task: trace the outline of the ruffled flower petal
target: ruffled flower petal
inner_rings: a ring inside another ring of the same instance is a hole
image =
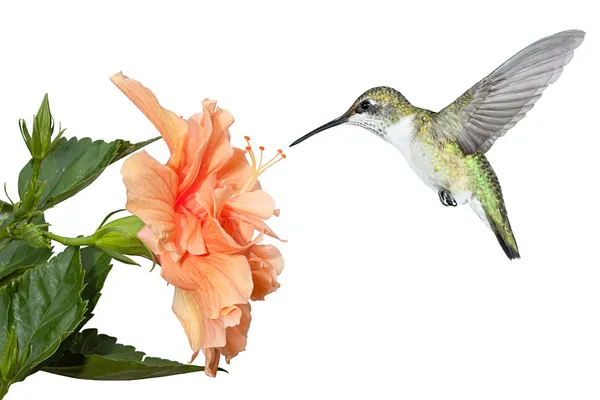
[[[127,210],[141,219],[149,228],[156,238],[162,242],[168,241],[176,229],[174,205],[177,188],[177,176],[171,169],[161,164],[143,151],[128,158],[123,165],[121,172],[127,191]]]
[[[210,215],[215,218],[219,218],[222,210],[225,205],[229,200],[234,193],[233,189],[227,186],[221,188],[215,189],[212,194],[213,198],[213,206],[212,210],[206,210],[211,213]]]
[[[269,219],[274,213],[275,207],[275,203],[271,196],[261,190],[257,190],[250,192],[246,192],[233,197],[227,202],[226,207],[237,213],[251,215],[263,219]]]
[[[281,286],[277,281],[277,277],[282,271],[284,267],[284,263],[283,258],[280,252],[275,246],[269,245],[255,245],[252,249],[248,259],[251,267],[254,286],[251,298],[253,300],[264,300],[267,295],[277,290]]]
[[[218,369],[221,353],[228,364],[234,356],[245,350],[247,342],[247,336],[251,320],[251,308],[249,304],[241,304],[237,306],[241,317],[235,325],[226,329],[226,345],[219,348],[207,348],[203,350],[205,357],[205,374],[211,377],[215,377]]]
[[[205,357],[205,374],[210,377],[216,377],[216,372],[217,374],[220,358],[220,353],[218,349],[214,348],[208,348],[203,350]]]
[[[178,255],[182,256],[187,252],[193,255],[203,255],[207,253],[207,251],[202,233],[201,225],[201,221],[198,216],[190,212],[183,207],[180,207],[176,216],[177,242],[177,251]]]
[[[194,299],[204,314],[211,319],[218,319],[223,317],[222,310],[234,305],[246,303],[250,297],[253,286],[250,268],[247,259],[243,256],[214,253],[203,256],[186,255],[179,263],[171,260],[165,260],[162,265],[161,274],[166,281],[179,288],[194,292]]]
[[[179,189],[179,193],[185,193],[196,180],[200,171],[201,166],[204,164],[203,159],[205,156],[207,146],[212,133],[212,127],[211,114],[205,109],[203,113],[195,114],[187,121],[188,125],[188,138],[185,151],[186,157],[186,163],[181,170],[182,177]]]
[[[260,218],[250,214],[243,214],[235,211],[229,208],[225,207],[222,213],[222,217],[250,224],[259,232],[265,234],[286,243],[286,240],[279,238],[277,234]]]
[[[155,235],[153,234],[148,225],[146,225],[139,231],[137,235],[140,240],[149,248],[152,253],[156,255],[161,253],[164,249],[160,245],[160,243]]]
[[[212,118],[212,131],[206,147],[206,152],[201,169],[201,178],[221,169],[229,160],[233,155],[234,151],[230,143],[230,135],[228,129],[234,121],[233,115],[229,112],[216,107],[216,102],[209,100],[203,100],[203,112],[209,112]]]
[[[154,125],[165,141],[170,151],[171,155],[168,165],[175,168],[179,166],[187,130],[187,124],[185,120],[179,117],[174,113],[162,107],[151,90],[145,87],[138,81],[131,79],[119,72],[111,77],[111,81],[134,103]]]
[[[255,230],[254,225],[246,222],[242,222],[232,219],[228,218],[224,218],[221,220],[221,224],[226,233],[230,236],[241,246],[245,246],[249,244],[253,239]]]
[[[250,304],[241,304],[237,306],[241,312],[239,322],[235,325],[226,329],[226,345],[219,349],[221,353],[225,356],[227,364],[231,359],[246,349],[247,337],[251,320],[251,308]]]
[[[202,348],[213,347],[219,347],[226,344],[226,332],[222,322],[218,319],[213,319],[209,318],[204,314],[199,301],[197,292],[183,289],[175,287],[175,292],[172,309],[180,321],[185,331],[193,353],[190,361],[192,363]]]
[[[203,233],[206,246],[209,252],[212,252],[228,254],[238,254],[246,252],[251,246],[262,241],[263,237],[262,232],[251,241],[245,244],[240,244],[232,237],[227,233],[219,221],[211,217],[208,217],[203,226]]]
[[[218,173],[217,179],[224,182],[236,192],[239,192],[250,180],[252,178],[253,170],[246,158],[246,151],[240,149],[234,148],[233,155]]]

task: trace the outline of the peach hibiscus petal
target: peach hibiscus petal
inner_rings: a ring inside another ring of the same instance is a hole
[[[251,241],[245,244],[240,244],[231,236],[227,232],[220,223],[220,222],[211,217],[208,217],[203,226],[203,234],[205,238],[205,243],[208,251],[227,254],[239,254],[245,252],[253,245],[262,241],[264,235],[261,233]]]
[[[276,291],[281,285],[277,282],[277,277],[272,269],[262,268],[258,268],[252,272],[254,284],[254,288],[253,292],[251,296],[251,300],[256,301],[264,301],[266,296]]]
[[[227,202],[226,207],[234,210],[235,212],[255,216],[261,219],[269,219],[274,213],[275,203],[271,196],[261,190],[258,190],[250,192],[246,192],[233,197]]]
[[[221,211],[225,205],[229,200],[232,196],[235,191],[227,186],[214,190],[212,194],[213,198],[213,206],[212,210],[206,210],[211,212],[211,216],[218,218],[220,217]]]
[[[194,214],[188,211],[183,207],[179,207],[178,212],[176,215],[177,239],[177,251],[181,256],[187,252],[194,255],[204,255],[207,251],[201,229],[201,220]]]
[[[220,358],[220,351],[215,348],[208,348],[203,350],[205,357],[205,374],[210,377],[216,377],[218,369]]]
[[[274,269],[278,275],[283,271],[284,267],[284,262],[283,257],[280,252],[278,248],[272,245],[255,245],[252,249],[252,254],[259,258],[265,264]]]
[[[241,352],[245,350],[247,342],[247,337],[249,328],[251,321],[251,308],[250,304],[240,304],[238,307],[241,317],[238,323],[234,326],[226,328],[226,345],[219,349],[221,353],[225,356],[227,364],[231,359]]]
[[[214,208],[213,193],[218,183],[216,176],[210,175],[202,182],[195,187],[193,193],[192,191],[180,198],[180,202],[193,213],[200,214],[205,213],[210,214]]]
[[[177,263],[167,260],[162,265],[161,274],[163,278],[176,287],[195,292],[194,298],[204,315],[211,319],[219,319],[223,317],[222,310],[233,305],[246,303],[250,297],[253,286],[251,272],[247,259],[243,256],[212,253],[204,256],[198,256],[188,255]]]
[[[175,288],[175,292],[172,309],[180,321],[185,331],[193,353],[190,363],[194,360],[202,348],[212,347],[220,347],[226,345],[226,331],[221,320],[208,318],[203,312],[202,308],[198,299],[198,293],[179,288]]]
[[[229,218],[234,220],[251,224],[258,231],[286,243],[286,240],[281,239],[262,219],[253,215],[240,213],[226,207],[222,213],[222,217]]]
[[[155,96],[152,91],[145,87],[138,81],[131,79],[119,72],[111,77],[111,81],[132,101],[153,124],[166,142],[171,154],[171,158],[168,165],[173,166],[178,166],[181,158],[187,127],[186,121],[179,117],[174,113],[162,107]]]
[[[202,114],[195,114],[187,121],[188,127],[188,138],[185,151],[186,157],[186,166],[181,170],[182,176],[181,178],[182,182],[179,188],[179,192],[183,193],[187,191],[196,179],[200,170],[205,152],[206,143],[212,131],[212,122],[208,113]]]
[[[150,228],[146,225],[139,231],[137,235],[140,240],[149,248],[152,253],[156,255],[163,251],[156,236],[151,232]]]
[[[127,210],[141,219],[159,240],[166,241],[176,229],[174,207],[177,188],[177,176],[171,169],[161,164],[142,150],[128,158],[123,165],[121,172],[127,191]]]
[[[251,298],[253,300],[264,300],[265,296],[277,290],[281,286],[277,281],[277,277],[282,271],[284,267],[284,263],[283,258],[280,252],[275,246],[269,245],[257,245],[252,248],[249,258],[249,262],[251,267],[254,286]]]
[[[234,220],[230,218],[226,218],[221,221],[221,224],[226,233],[234,239],[240,246],[245,246],[251,242],[253,238],[255,230],[254,225],[246,222],[242,222]]]
[[[254,171],[248,162],[246,156],[246,151],[234,147],[234,150],[233,154],[226,164],[219,171],[217,176],[219,180],[224,182],[236,192],[238,192],[251,180]]]
[[[204,100],[203,105],[203,113],[211,113],[212,117],[212,131],[208,140],[205,156],[199,177],[201,178],[217,171],[225,165],[233,155],[233,149],[230,143],[230,135],[228,129],[234,121],[233,115],[227,111],[215,107],[216,102],[209,100]]]
[[[222,321],[225,328],[236,326],[240,321],[241,315],[242,317],[242,312],[238,306],[230,306],[222,309],[220,317]]]

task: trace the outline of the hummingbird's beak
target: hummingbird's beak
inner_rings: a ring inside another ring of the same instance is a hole
[[[294,146],[313,136],[318,133],[333,127],[339,125],[346,123],[350,117],[350,113],[348,112],[339,117],[319,127],[298,139],[291,144],[290,147]]]

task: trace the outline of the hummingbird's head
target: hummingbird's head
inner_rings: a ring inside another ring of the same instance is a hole
[[[290,147],[299,143],[318,133],[335,126],[343,124],[356,125],[362,127],[383,138],[385,138],[386,129],[391,125],[397,123],[404,116],[414,113],[415,107],[412,106],[401,93],[392,88],[386,87],[376,87],[368,90],[356,99],[352,106],[343,114],[339,117],[319,127],[300,138],[291,144]]]

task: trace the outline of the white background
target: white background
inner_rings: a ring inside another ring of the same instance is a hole
[[[540,2],[510,1],[480,2],[309,2],[176,2],[134,4],[104,0],[97,2],[3,2],[0,8],[0,177],[13,198],[17,197],[16,174],[29,157],[18,133],[17,118],[33,116],[45,92],[50,92],[52,112],[71,136],[138,141],[157,135],[153,127],[108,79],[119,70],[152,88],[164,106],[186,117],[201,110],[201,99],[211,96],[237,117],[232,131],[234,145],[242,146],[244,134],[273,151],[345,111],[360,93],[372,86],[387,85],[399,89],[413,104],[438,111],[524,46],[556,32],[577,27],[589,33],[570,65],[522,122],[496,143],[488,155],[501,181],[522,259],[509,263],[492,234],[467,207],[447,208],[420,182],[394,148],[360,128],[346,126],[327,131],[288,151],[288,159],[263,176],[263,185],[274,197],[283,214],[271,224],[290,243],[279,245],[287,261],[279,291],[254,307],[248,347],[216,380],[197,374],[134,382],[91,382],[39,373],[12,387],[7,400],[47,398],[56,399],[194,398],[203,399],[373,398],[430,399],[600,399],[600,309],[598,152],[600,141],[598,126],[599,14],[590,1]],[[147,263],[140,268],[115,264],[91,326],[152,355],[187,362],[191,354],[183,331],[170,309],[173,291]],[[54,232],[64,235],[90,234],[106,213],[123,207],[125,196],[118,164],[108,169],[89,189],[47,213]],[[155,143],[147,150],[163,162],[168,158],[165,143]]]

